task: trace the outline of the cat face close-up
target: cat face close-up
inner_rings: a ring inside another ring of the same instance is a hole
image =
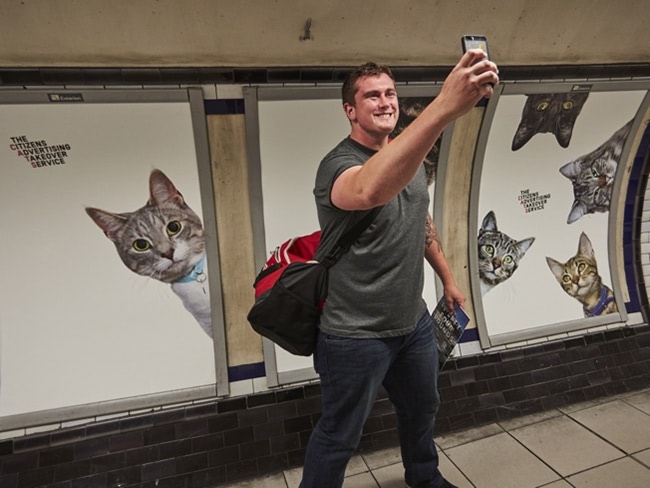
[[[573,297],[585,296],[594,285],[600,279],[592,245],[586,234],[582,233],[580,237],[578,249],[577,253],[565,262],[560,262],[548,257],[546,259],[550,269],[560,285],[566,293]]]
[[[115,213],[95,208],[87,208],[86,212],[114,244],[120,257],[126,266],[135,273],[169,283],[176,281],[189,274],[204,254],[204,234],[201,221],[185,202],[181,194],[161,171],[155,169],[150,176],[150,198],[146,205],[132,212]]]
[[[603,213],[609,211],[616,164],[612,159],[602,158],[592,161],[580,158],[560,168],[560,172],[572,181],[575,199],[566,223],[573,223],[584,215],[591,213]]]
[[[491,210],[484,218],[478,236],[479,274],[481,281],[481,287],[483,294],[495,286],[509,279],[517,269],[521,260],[534,241],[534,237],[527,238],[520,241],[513,239],[506,234],[498,230],[495,213]]]
[[[604,143],[592,152],[564,165],[560,168],[560,173],[571,180],[573,186],[574,200],[566,222],[570,224],[587,214],[609,212],[614,180],[624,144],[630,129],[631,122],[629,122]]]
[[[594,251],[591,241],[583,231],[579,239],[578,249],[575,255],[570,258],[565,262],[558,261],[550,257],[545,258],[551,271],[562,288],[568,295],[574,298],[582,304],[585,317],[617,312],[618,309],[611,289],[602,283],[602,279],[599,273]]]
[[[515,151],[524,146],[535,134],[550,133],[554,135],[559,145],[564,148],[568,147],[576,120],[582,108],[588,97],[588,93],[574,92],[567,93],[535,94],[528,95],[522,113],[520,123],[513,138],[511,150]]]

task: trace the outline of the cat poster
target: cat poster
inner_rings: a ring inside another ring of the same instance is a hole
[[[153,169],[149,178],[149,198],[146,204],[135,211],[122,213],[115,213],[92,207],[86,207],[86,212],[89,216],[115,245],[122,262],[133,272],[169,284],[172,290],[182,301],[185,307],[192,315],[207,335],[213,338],[210,297],[204,229],[200,217],[193,211],[170,179],[160,169]]]
[[[90,103],[3,103],[0,115],[0,198],[4,222],[15,238],[3,240],[0,306],[0,417],[141,397],[215,384],[215,348],[205,324],[205,314],[210,314],[208,299],[196,310],[171,287],[195,286],[209,297],[208,283],[194,280],[185,285],[172,285],[192,273],[205,277],[211,259],[204,260],[204,226],[195,137],[187,92],[184,101],[140,101],[109,100]],[[161,241],[184,238],[184,242],[173,251],[168,247],[162,252],[178,260],[184,255],[186,263],[171,270],[167,264],[142,258]],[[161,234],[153,232],[152,222],[166,220]]]
[[[577,321],[589,317],[613,314],[618,311],[613,296],[608,237],[612,227],[609,212],[617,166],[633,120],[645,96],[646,91],[598,91],[566,93],[570,88],[564,87],[556,93],[528,95],[524,93],[503,94],[499,97],[490,127],[480,172],[480,192],[478,196],[478,224],[476,229],[477,257],[481,302],[487,331],[493,344],[507,343],[509,337],[542,337],[549,326]]]

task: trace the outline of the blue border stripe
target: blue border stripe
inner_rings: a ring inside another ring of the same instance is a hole
[[[247,364],[237,366],[233,366],[228,368],[228,376],[229,382],[239,381],[244,380],[262,377],[266,376],[265,366],[263,362]]]
[[[206,115],[220,115],[245,114],[244,99],[224,99],[222,100],[204,100],[204,108]]]
[[[623,234],[623,246],[625,274],[630,301],[626,303],[626,309],[628,313],[636,312],[640,311],[641,307],[637,291],[636,274],[634,248],[634,237],[636,220],[640,217],[635,214],[635,208],[638,197],[643,201],[643,196],[638,194],[647,153],[650,149],[650,126],[647,126],[645,130],[633,163],[629,179],[624,211]]]
[[[470,329],[466,329],[462,335],[459,341],[461,343],[467,342],[478,341],[479,339],[478,330],[477,328],[474,328]]]

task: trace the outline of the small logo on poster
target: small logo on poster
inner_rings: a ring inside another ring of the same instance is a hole
[[[576,92],[590,92],[592,88],[593,85],[589,84],[577,84],[572,86],[571,91]]]
[[[523,208],[525,213],[543,210],[548,201],[551,197],[550,193],[545,194],[541,194],[538,192],[531,192],[530,189],[520,190],[520,195],[518,196],[518,200],[520,204]]]
[[[44,140],[30,140],[24,135],[9,137],[10,141],[9,148],[16,153],[19,157],[23,158],[30,164],[32,168],[38,168],[52,166],[57,166],[66,164],[71,148],[70,144],[58,144],[50,145]]]
[[[48,93],[48,96],[51,102],[84,102],[83,95],[80,93]]]

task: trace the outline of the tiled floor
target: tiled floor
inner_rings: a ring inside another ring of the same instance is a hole
[[[650,390],[643,391],[576,405],[522,418],[497,423],[435,439],[439,448],[442,472],[450,481],[462,488],[650,488]],[[395,449],[354,456],[347,469],[344,488],[405,488],[399,450]],[[295,469],[281,473],[230,485],[231,488],[298,488],[302,469]]]

